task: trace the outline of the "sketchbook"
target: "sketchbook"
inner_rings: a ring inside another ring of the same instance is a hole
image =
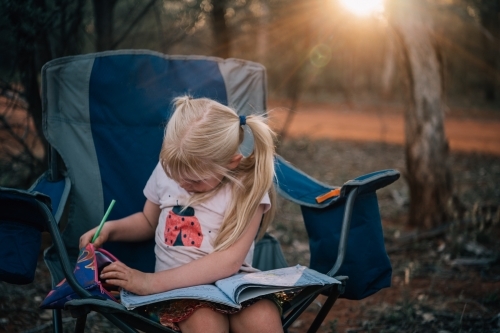
[[[196,299],[214,302],[237,308],[241,308],[241,303],[245,301],[256,297],[281,291],[285,291],[303,288],[309,286],[322,286],[332,284],[340,284],[340,282],[334,278],[303,266],[299,265],[296,266],[245,274],[239,274],[223,279],[216,281],[215,284],[201,285],[178,289],[156,294],[141,296],[132,293],[122,289],[120,296],[121,302],[127,309],[131,310],[138,307],[162,301],[184,299]]]

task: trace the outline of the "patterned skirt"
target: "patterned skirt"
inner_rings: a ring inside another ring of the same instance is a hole
[[[261,299],[268,299],[274,302],[277,306],[281,313],[284,304],[292,299],[297,293],[297,291],[290,293],[280,292],[262,296],[243,302],[240,309],[208,301],[187,299],[175,300],[156,303],[136,309],[140,314],[160,323],[164,326],[180,332],[178,323],[187,319],[199,308],[209,308],[217,312],[228,315],[234,314],[254,304]]]

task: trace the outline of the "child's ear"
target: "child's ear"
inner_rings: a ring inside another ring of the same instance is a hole
[[[242,160],[243,156],[242,154],[237,154],[232,157],[231,161],[228,166],[228,169],[232,170],[236,168]]]

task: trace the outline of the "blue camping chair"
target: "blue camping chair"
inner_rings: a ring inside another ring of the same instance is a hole
[[[65,308],[78,318],[74,332],[83,332],[87,315],[91,310],[101,313],[123,331],[174,332],[114,302],[93,297],[76,281],[72,272],[79,252],[78,245],[80,235],[98,224],[112,199],[117,202],[108,219],[117,219],[141,210],[144,202],[142,190],[158,159],[164,128],[172,111],[172,98],[188,93],[194,97],[209,97],[234,108],[242,115],[266,110],[266,71],[262,65],[249,61],[198,56],[170,56],[151,51],[123,50],[61,58],[47,63],[42,69],[44,133],[49,143],[50,166],[29,191],[0,188],[0,228],[1,232],[0,257],[12,257],[11,264],[0,265],[0,279],[12,283],[29,283],[33,278],[40,241],[40,231],[49,231],[54,243],[45,251],[44,258],[52,277],[53,285],[65,278],[81,298],[67,302]],[[400,174],[394,170],[378,171],[346,182],[335,196],[327,195],[340,188],[318,182],[276,156],[276,183],[279,195],[300,205],[310,240],[311,268],[342,280],[342,285],[306,288],[283,310],[283,326],[285,331],[319,294],[328,296],[308,332],[314,332],[318,329],[337,298],[362,299],[390,285],[392,271],[389,259],[385,250],[376,191],[398,179]],[[154,271],[154,240],[136,243],[108,243],[104,247],[129,266],[147,272]],[[286,263],[275,239],[268,235],[255,246],[254,266],[263,270],[284,267]],[[62,332],[61,310],[54,310],[54,332]],[[25,243],[15,245],[24,250],[21,255],[6,246],[7,242],[15,242],[22,237]],[[244,150],[251,151],[251,139],[244,142]],[[13,265],[18,257],[26,261],[21,265]]]

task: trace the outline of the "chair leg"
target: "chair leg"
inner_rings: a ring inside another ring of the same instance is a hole
[[[138,331],[125,322],[123,321],[113,314],[101,312],[101,316],[102,315],[124,333],[138,333]]]
[[[86,314],[77,318],[74,332],[77,333],[84,333],[86,324],[87,314]]]
[[[332,293],[330,294],[325,302],[311,325],[308,330],[307,333],[315,333],[320,327],[333,305],[336,301],[340,293],[336,290],[332,290]]]
[[[53,309],[53,332],[56,333],[63,333],[62,324],[62,313],[60,309]]]
[[[302,313],[314,300],[317,296],[312,297],[312,296],[308,298],[310,299],[304,300],[304,302],[297,308],[296,308],[284,319],[283,324],[283,329],[286,331],[289,327]]]

